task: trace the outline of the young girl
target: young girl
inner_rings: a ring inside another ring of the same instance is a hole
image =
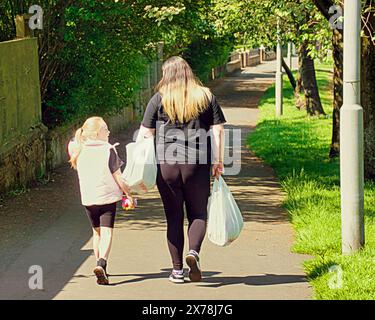
[[[129,188],[124,182],[121,177],[121,167],[123,162],[118,156],[115,147],[108,142],[109,132],[107,125],[101,117],[91,117],[85,121],[82,127],[77,130],[75,136],[74,141],[70,141],[68,148],[69,152],[71,165],[78,173],[82,205],[83,205],[93,228],[93,246],[97,264],[93,271],[97,278],[97,283],[101,285],[107,285],[109,282],[106,267],[111,246],[116,209],[116,202],[122,199],[123,192],[125,193],[133,207],[133,200],[131,196]]]

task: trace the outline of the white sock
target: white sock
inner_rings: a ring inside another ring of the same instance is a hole
[[[198,252],[197,252],[194,250],[189,250],[189,253],[193,254],[197,256],[199,256]]]
[[[178,274],[183,274],[183,269],[179,270],[173,269],[173,273]]]

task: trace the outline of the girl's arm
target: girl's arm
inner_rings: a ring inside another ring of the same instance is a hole
[[[213,125],[211,126],[212,130],[213,140],[213,150],[214,155],[212,171],[212,175],[218,178],[223,172],[224,167],[223,163],[224,159],[224,126],[223,124],[219,124],[217,125]]]
[[[117,171],[112,174],[116,182],[120,188],[125,194],[131,202],[133,206],[133,198],[130,192],[130,189],[123,180],[122,178],[121,169],[118,169]]]

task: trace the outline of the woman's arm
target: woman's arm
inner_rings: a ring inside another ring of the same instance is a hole
[[[212,130],[213,142],[213,153],[214,155],[212,171],[212,175],[216,177],[217,178],[223,173],[224,165],[223,166],[224,158],[224,125],[222,124],[216,124],[218,125],[213,125],[211,126]]]
[[[143,135],[145,137],[150,137],[154,135],[155,135],[155,129],[153,128],[149,128],[145,127],[142,125],[141,124],[138,135]]]

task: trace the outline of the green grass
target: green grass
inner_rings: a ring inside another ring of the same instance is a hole
[[[328,117],[307,117],[305,111],[298,110],[294,105],[293,91],[286,76],[284,79],[284,114],[279,120],[275,116],[275,106],[274,87],[269,88],[265,93],[260,102],[259,107],[261,111],[260,120],[255,131],[248,138],[248,145],[256,154],[275,169],[283,189],[287,195],[284,205],[288,212],[295,231],[296,236],[293,252],[311,254],[314,258],[305,262],[304,267],[309,279],[313,286],[315,299],[375,299],[375,183],[366,182],[365,189],[365,226],[366,244],[365,249],[355,254],[348,256],[341,256],[341,219],[339,177],[339,159],[330,160],[328,156],[331,137],[332,123],[332,75],[330,63],[317,63],[317,76],[321,99]],[[342,285],[338,287],[332,285],[340,272],[329,271],[331,266],[339,266],[342,271]]]

